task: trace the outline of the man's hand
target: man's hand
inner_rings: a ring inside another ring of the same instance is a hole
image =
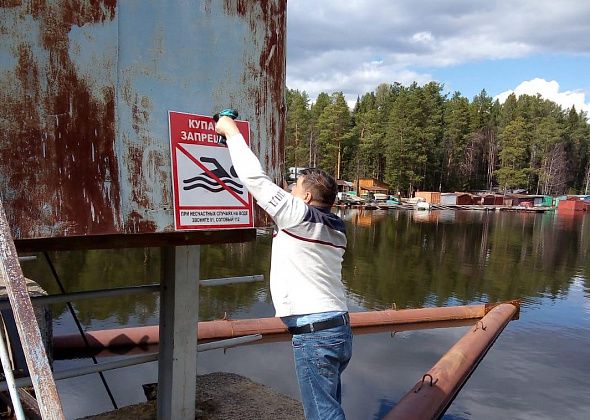
[[[234,135],[240,133],[235,122],[232,118],[225,116],[221,116],[216,124],[215,128],[217,133],[227,138],[231,137]]]

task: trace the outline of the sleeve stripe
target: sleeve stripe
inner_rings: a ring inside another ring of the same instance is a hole
[[[318,240],[306,238],[299,236],[287,231],[287,230],[283,229],[282,231],[292,237],[296,239],[301,240],[307,242],[316,243],[333,247],[341,249],[346,250],[346,247],[342,246],[339,246],[329,242]]]

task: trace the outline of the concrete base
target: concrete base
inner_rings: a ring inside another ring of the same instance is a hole
[[[289,397],[278,393],[265,385],[256,383],[245,377],[231,373],[217,372],[197,377],[197,405],[196,419],[221,420],[233,419],[250,420],[271,419],[300,420],[304,419],[303,409],[300,402]],[[125,407],[118,410],[83,418],[94,420],[114,420],[125,419],[148,420],[156,419],[156,401],[148,401],[148,402]]]

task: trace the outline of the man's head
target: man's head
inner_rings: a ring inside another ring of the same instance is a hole
[[[296,183],[292,190],[292,194],[296,197],[300,198],[307,203],[315,206],[328,208],[332,206],[335,200],[337,193],[337,185],[334,178],[321,169],[314,168],[310,168],[301,171]]]

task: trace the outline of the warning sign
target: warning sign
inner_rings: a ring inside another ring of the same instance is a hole
[[[174,203],[175,230],[202,229],[221,229],[253,227],[253,211],[252,198],[236,174],[227,147],[219,142],[219,136],[215,131],[215,124],[212,118],[207,116],[169,111],[169,122]],[[249,145],[249,122],[236,120],[236,125]]]

